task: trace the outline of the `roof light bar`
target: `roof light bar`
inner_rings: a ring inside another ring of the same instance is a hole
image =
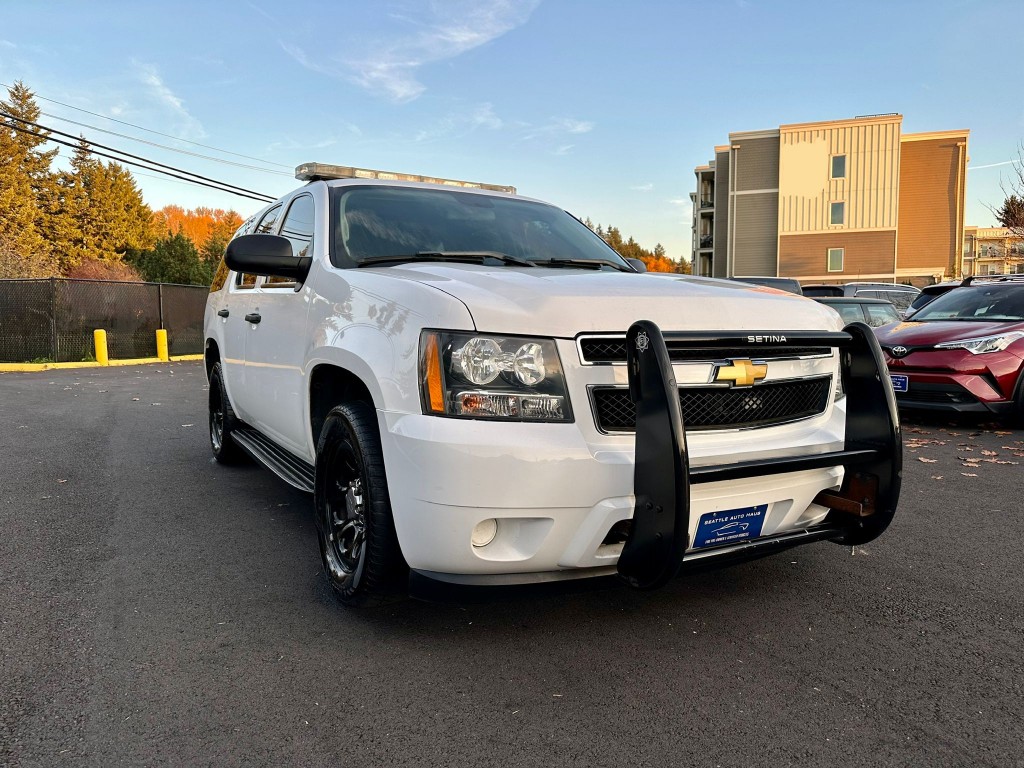
[[[457,180],[411,174],[318,163],[304,163],[296,167],[295,172],[296,180],[307,181],[356,178],[416,182],[502,192],[516,194],[516,187]]]

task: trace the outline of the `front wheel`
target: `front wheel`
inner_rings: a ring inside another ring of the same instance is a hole
[[[366,606],[382,604],[403,595],[407,567],[402,557],[394,527],[376,418],[372,406],[360,401],[336,406],[327,416],[319,440],[316,459],[314,498],[319,532],[319,544],[326,576],[341,602],[350,606]]]
[[[211,449],[217,462],[229,465],[243,463],[248,457],[232,438],[232,433],[242,425],[233,411],[224,382],[222,364],[218,361],[213,364],[210,374],[209,383],[209,430]]]

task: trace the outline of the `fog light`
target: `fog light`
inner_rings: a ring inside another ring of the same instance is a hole
[[[490,543],[496,536],[498,526],[496,519],[491,518],[483,520],[474,527],[471,538],[471,542],[474,547],[483,547]]]

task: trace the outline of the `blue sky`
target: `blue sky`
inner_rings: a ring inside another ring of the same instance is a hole
[[[0,83],[21,79],[41,96],[178,137],[279,164],[259,163],[157,136],[41,100],[47,124],[144,156],[276,196],[296,186],[287,169],[310,160],[516,185],[526,195],[547,199],[596,222],[614,224],[648,248],[663,242],[670,257],[689,256],[692,171],[730,132],[882,112],[901,112],[905,132],[970,128],[967,223],[992,224],[987,204],[1001,203],[1000,178],[1007,178],[1024,133],[1020,51],[1012,36],[1024,26],[1024,2],[840,2],[549,0],[265,2],[39,2],[3,0],[0,29]],[[245,216],[259,204],[195,186],[136,174],[149,205],[233,207]],[[61,122],[58,116],[265,170],[214,163]]]

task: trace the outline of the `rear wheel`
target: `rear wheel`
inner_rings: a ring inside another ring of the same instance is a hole
[[[317,450],[314,497],[319,531],[319,542],[325,573],[336,594],[344,604],[352,606],[371,606],[391,601],[404,595],[407,568],[401,554],[394,527],[376,418],[372,406],[361,402],[342,404],[329,412],[322,429]]]
[[[224,383],[222,364],[218,361],[212,366],[209,382],[209,428],[211,449],[216,460],[220,463],[228,465],[242,463],[248,458],[244,452],[234,441],[231,436],[233,432],[241,427],[241,423],[235,415],[230,403]]]

